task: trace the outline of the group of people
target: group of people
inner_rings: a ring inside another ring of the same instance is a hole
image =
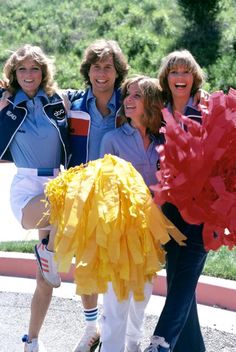
[[[57,176],[62,166],[66,168],[100,158],[107,154],[116,155],[131,163],[142,176],[147,186],[156,184],[156,172],[159,166],[159,157],[156,147],[166,141],[160,129],[164,122],[160,111],[165,105],[175,118],[176,111],[195,120],[201,120],[201,114],[194,100],[204,81],[204,75],[199,65],[188,50],[174,51],[164,58],[157,79],[142,75],[138,75],[127,78],[129,65],[117,42],[101,39],[94,42],[86,49],[80,68],[80,72],[87,86],[87,90],[59,90],[54,80],[54,68],[52,62],[40,47],[25,45],[14,52],[5,63],[0,91],[0,161],[13,161],[18,169],[12,183],[10,198],[13,213],[25,229],[39,229],[39,243],[34,247],[38,266],[36,277],[37,284],[31,303],[31,312],[28,333],[23,338],[25,352],[39,352],[47,351],[38,337],[50,304],[54,287],[60,286],[60,278],[54,258],[54,241],[56,230],[49,222],[49,214],[45,208],[44,186],[47,181]],[[165,245],[167,278],[167,295],[164,307],[145,352],[204,352],[205,348],[198,319],[195,290],[207,256],[202,240],[202,225],[192,225],[185,222],[176,207],[171,204],[163,204],[163,212],[186,237],[186,246],[180,246],[172,239]],[[144,291],[145,299],[140,302],[135,301],[131,292],[128,300],[119,302],[111,285],[103,297],[104,301],[102,317],[98,323],[97,293],[82,296],[86,326],[83,336],[74,348],[73,352],[92,352],[98,347],[101,352],[140,352],[142,327],[145,309],[152,293],[152,282],[147,282]]]

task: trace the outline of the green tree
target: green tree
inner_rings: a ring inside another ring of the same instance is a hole
[[[180,6],[185,17],[190,21],[198,25],[203,24],[204,24],[207,19],[210,23],[215,21],[220,8],[220,0],[197,0],[199,1],[193,0],[178,0],[179,6]]]
[[[79,68],[84,49],[95,39],[104,38],[117,40],[128,59],[131,67],[130,73],[144,73],[152,76],[156,76],[162,57],[174,49],[187,48],[192,52],[208,75],[208,90],[217,89],[227,90],[228,86],[235,86],[234,76],[236,61],[236,23],[235,19],[236,7],[236,0],[230,0],[135,0],[131,2],[125,0],[89,0],[85,2],[76,0],[14,0],[8,1],[0,0],[1,7],[0,26],[0,70],[11,51],[24,44],[28,43],[41,46],[49,55],[55,58],[57,73],[57,81],[61,87],[81,87],[82,81],[79,72]]]
[[[189,49],[198,60],[201,65],[206,67],[213,63],[217,59],[218,55],[221,36],[221,30],[219,22],[216,20],[220,9],[221,0],[178,0],[178,3],[186,20],[186,25],[182,37],[180,37],[176,44]]]

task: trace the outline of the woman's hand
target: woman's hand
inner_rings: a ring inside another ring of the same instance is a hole
[[[202,89],[200,89],[195,93],[193,102],[193,106],[197,106],[198,104],[206,106],[208,106],[210,95],[208,92]]]

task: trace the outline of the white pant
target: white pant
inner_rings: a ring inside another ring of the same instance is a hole
[[[140,342],[142,334],[142,328],[145,310],[151,296],[153,285],[149,282],[145,284],[144,290],[145,300],[136,302],[131,292],[128,300],[119,302],[113,289],[111,283],[109,283],[107,292],[103,296],[103,314],[101,320],[101,342],[102,340],[101,352],[124,352],[125,345],[135,345]]]

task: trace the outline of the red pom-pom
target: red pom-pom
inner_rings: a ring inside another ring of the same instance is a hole
[[[169,201],[178,208],[185,221],[192,224],[204,223],[203,234],[205,248],[215,250],[224,245],[231,248],[236,245],[236,90],[231,88],[226,96],[223,92],[216,92],[211,95],[208,106],[200,106],[202,115],[202,124],[199,123],[179,114],[174,119],[167,109],[163,109],[163,116],[166,122],[165,132],[166,144],[157,148],[160,155],[160,170],[156,174],[158,182],[153,188],[155,200],[159,205]]]

